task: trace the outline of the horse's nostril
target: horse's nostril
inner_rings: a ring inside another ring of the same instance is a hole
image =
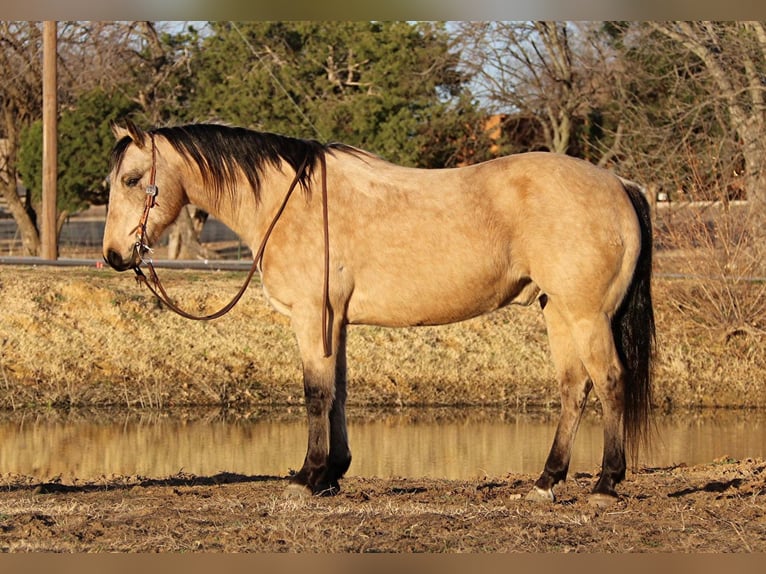
[[[122,271],[126,270],[129,266],[123,259],[119,253],[113,249],[109,249],[105,257],[106,262],[113,268],[118,271]]]

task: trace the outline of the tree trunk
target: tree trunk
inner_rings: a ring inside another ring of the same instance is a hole
[[[743,154],[745,162],[745,171],[744,175],[746,195],[749,204],[750,218],[750,232],[760,248],[764,261],[766,265],[766,169],[763,152],[759,153],[756,148],[760,147],[757,143],[749,147],[746,142]]]
[[[765,121],[762,87],[754,66],[745,52],[740,52],[745,61],[743,77],[737,77],[735,73],[727,67],[727,63],[717,46],[711,44],[711,38],[715,37],[714,32],[705,22],[694,24],[687,22],[679,22],[676,27],[673,23],[665,24],[650,23],[653,28],[681,44],[690,52],[696,55],[707,69],[717,89],[715,96],[724,101],[731,119],[732,126],[742,140],[745,165],[745,181],[747,197],[759,204],[763,204],[766,197],[766,162],[764,158],[763,129]],[[757,89],[750,89],[753,83],[758,83]],[[746,99],[746,106],[741,102]]]
[[[3,197],[5,198],[8,209],[17,225],[22,242],[22,255],[27,256],[35,256],[39,255],[41,247],[41,243],[39,234],[35,224],[35,214],[32,209],[28,209],[22,201],[17,192],[15,182],[12,185],[5,182],[1,189]]]
[[[745,164],[744,176],[747,199],[760,209],[766,207],[766,146],[762,144],[763,136],[760,129],[753,129],[746,127],[738,130],[743,143],[743,156]]]
[[[169,231],[168,254],[168,259],[218,259],[218,255],[201,244],[199,239],[208,214],[199,208],[188,206],[182,209],[177,219]]]
[[[26,203],[20,197],[17,190],[17,184],[16,157],[19,146],[19,134],[20,128],[16,120],[16,110],[6,106],[2,109],[3,125],[5,129],[5,144],[0,157],[0,192],[6,201],[7,206],[18,228],[22,243],[22,256],[36,256],[40,254],[41,248],[41,239],[36,223],[36,213],[31,204],[31,192],[27,192]]]

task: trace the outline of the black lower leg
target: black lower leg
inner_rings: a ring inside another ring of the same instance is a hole
[[[328,476],[328,462],[329,408],[333,399],[331,394],[324,387],[311,384],[311,377],[306,376],[305,391],[306,406],[308,418],[308,448],[301,470],[292,477],[291,482],[307,486],[314,494],[334,494],[337,490],[337,479],[331,481]]]
[[[351,463],[351,454],[348,444],[345,415],[343,404],[337,396],[330,412],[330,446],[327,469],[327,480],[338,488],[338,480],[344,476]]]
[[[572,370],[573,374],[569,373],[562,376],[560,384],[560,389],[562,400],[561,413],[554,440],[542,473],[534,485],[543,490],[550,490],[558,483],[566,479],[570,463],[572,446],[577,432],[591,386],[590,382],[585,375]]]
[[[626,464],[624,450],[619,447],[613,447],[605,452],[604,458],[602,464],[602,468],[599,479],[593,489],[593,493],[606,494],[612,496],[617,496],[616,485],[622,481],[625,477],[626,469]]]
[[[565,480],[567,474],[567,470],[556,472],[550,470],[546,467],[542,474],[535,482],[534,485],[542,490],[550,491],[558,482]]]
[[[339,490],[338,480],[344,476],[351,463],[351,453],[349,447],[346,421],[345,406],[347,396],[346,347],[346,326],[342,325],[337,331],[336,342],[335,391],[329,415],[330,427],[330,438],[327,475],[327,481]]]

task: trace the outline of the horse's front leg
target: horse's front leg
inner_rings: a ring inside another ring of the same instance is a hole
[[[317,314],[312,317],[313,321],[303,321],[292,319],[302,356],[305,401],[308,420],[308,442],[306,454],[302,468],[292,477],[288,486],[288,494],[333,495],[340,491],[339,480],[350,466],[351,456],[348,445],[345,414],[346,382],[345,340],[346,328],[342,323],[336,322],[330,335],[331,353],[329,357],[324,356],[321,333],[316,327],[316,319],[321,315]]]

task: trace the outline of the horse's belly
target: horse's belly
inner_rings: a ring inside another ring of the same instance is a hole
[[[350,323],[389,326],[439,325],[457,322],[481,315],[512,303],[527,305],[534,301],[539,293],[539,288],[528,280],[518,280],[510,282],[467,280],[456,282],[436,279],[427,283],[409,283],[401,281],[396,285],[387,285],[383,280],[365,290],[356,287],[347,307],[347,318]]]

